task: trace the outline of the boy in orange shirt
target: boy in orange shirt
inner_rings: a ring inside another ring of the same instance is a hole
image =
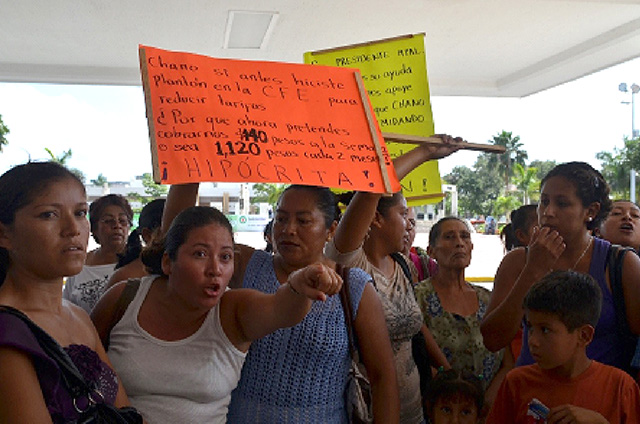
[[[524,300],[525,317],[529,326],[529,348],[537,364],[520,367],[510,371],[501,386],[487,420],[486,424],[591,423],[640,423],[640,391],[632,378],[622,370],[590,360],[586,355],[586,347],[591,342],[600,313],[602,297],[599,287],[589,275],[568,271],[557,271],[551,273],[532,286]]]

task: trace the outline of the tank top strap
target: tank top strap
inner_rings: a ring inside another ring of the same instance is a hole
[[[133,325],[137,320],[141,306],[146,298],[147,295],[154,280],[160,276],[157,275],[149,275],[141,278],[141,281],[138,289],[121,318],[114,326],[113,328],[115,328],[121,324]]]
[[[593,278],[601,284],[606,281],[605,274],[607,261],[607,257],[610,246],[610,243],[607,241],[599,238],[595,238],[589,273]]]

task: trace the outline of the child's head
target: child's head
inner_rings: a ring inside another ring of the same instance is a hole
[[[552,369],[568,364],[585,355],[586,346],[591,342],[601,311],[602,295],[598,285],[590,275],[569,271],[556,271],[549,274],[531,287],[523,302],[528,328],[528,343],[532,356],[543,369]]]
[[[428,387],[425,398],[426,410],[432,424],[447,424],[451,423],[468,424],[475,424],[479,422],[484,402],[484,392],[480,378],[470,375],[465,375],[455,370],[439,371]]]
[[[534,226],[536,226],[538,222],[537,213],[537,204],[528,204],[520,207],[514,211],[510,215],[513,226],[513,232],[517,242],[516,246],[528,246],[533,230]]]

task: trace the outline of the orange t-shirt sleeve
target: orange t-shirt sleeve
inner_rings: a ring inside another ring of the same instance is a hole
[[[629,379],[630,384],[626,385],[621,403],[623,408],[622,415],[623,413],[623,423],[629,424],[634,423],[640,423],[640,390],[637,384],[633,380]]]

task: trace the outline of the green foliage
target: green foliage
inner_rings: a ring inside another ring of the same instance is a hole
[[[45,151],[49,154],[50,158],[49,161],[51,162],[55,162],[61,165],[66,166],[67,166],[67,161],[71,158],[73,153],[71,149],[64,151],[63,152],[60,156],[56,156],[49,148],[45,148]]]
[[[602,167],[601,172],[610,186],[614,198],[630,198],[630,171],[633,169],[640,172],[640,138],[632,139],[625,138],[623,148],[614,148],[613,152],[602,151],[596,154],[596,158],[600,161]]]
[[[501,190],[501,177],[496,167],[492,167],[488,165],[489,159],[489,154],[480,154],[477,159],[473,169],[463,166],[456,167],[443,179],[449,184],[453,184],[457,186],[458,196],[458,205],[462,216],[469,217],[476,215],[484,215],[493,214],[494,204]]]
[[[530,168],[536,168],[537,170],[536,178],[540,181],[557,165],[556,161],[550,160],[532,160],[529,165]]]
[[[538,171],[536,167],[525,167],[517,163],[514,166],[514,183],[521,194],[522,204],[530,204],[533,199],[537,200],[539,196],[539,191],[540,181],[537,177]]]
[[[145,192],[150,198],[142,202],[145,204],[153,200],[161,197],[166,194],[168,190],[167,186],[155,183],[150,173],[144,173],[142,177],[142,183]]]
[[[142,184],[144,188],[145,195],[135,192],[130,192],[126,195],[127,199],[131,202],[138,202],[143,206],[150,202],[167,194],[168,190],[167,186],[155,183],[151,173],[144,173],[142,176]]]
[[[100,173],[96,179],[92,179],[91,182],[93,185],[102,187],[103,186],[106,184],[108,184],[108,181],[106,177],[101,173]]]
[[[502,187],[503,177],[496,166],[492,165],[492,154],[486,153],[479,155],[472,170],[464,166],[455,167],[452,172],[444,177],[445,183],[457,185],[459,206],[462,216],[469,217],[483,215],[492,215],[497,216],[508,215],[514,209],[524,204],[537,202],[539,198],[539,169],[531,166],[524,166],[519,163],[513,163],[513,182],[517,190],[504,195]],[[547,169],[556,165],[551,161],[536,161]]]
[[[49,148],[44,148],[50,157],[49,161],[54,162],[66,167],[71,172],[74,174],[84,183],[86,182],[86,177],[82,171],[76,168],[71,168],[67,165],[67,161],[71,158],[73,153],[71,149],[64,151],[60,156],[56,156]]]
[[[526,151],[521,148],[524,146],[520,141],[520,136],[512,136],[512,132],[502,131],[488,141],[492,144],[505,147],[505,152],[501,154],[492,154],[489,158],[489,166],[493,167],[497,167],[504,180],[505,193],[509,191],[510,180],[513,175],[513,168],[516,163],[525,166],[525,160],[529,158]]]
[[[289,186],[285,184],[255,183],[253,186],[253,192],[254,194],[250,201],[253,203],[268,203],[274,210],[280,196],[284,190]]]
[[[494,212],[496,216],[507,216],[512,210],[516,209],[522,205],[522,201],[512,194],[507,196],[499,196],[496,200],[494,204]]]
[[[6,137],[10,132],[8,127],[4,123],[2,120],[2,115],[0,115],[0,154],[2,151],[4,146],[8,145],[8,141]]]
[[[136,192],[130,192],[125,196],[130,203],[138,202],[144,205],[149,202],[148,201],[145,197],[140,194]]]

